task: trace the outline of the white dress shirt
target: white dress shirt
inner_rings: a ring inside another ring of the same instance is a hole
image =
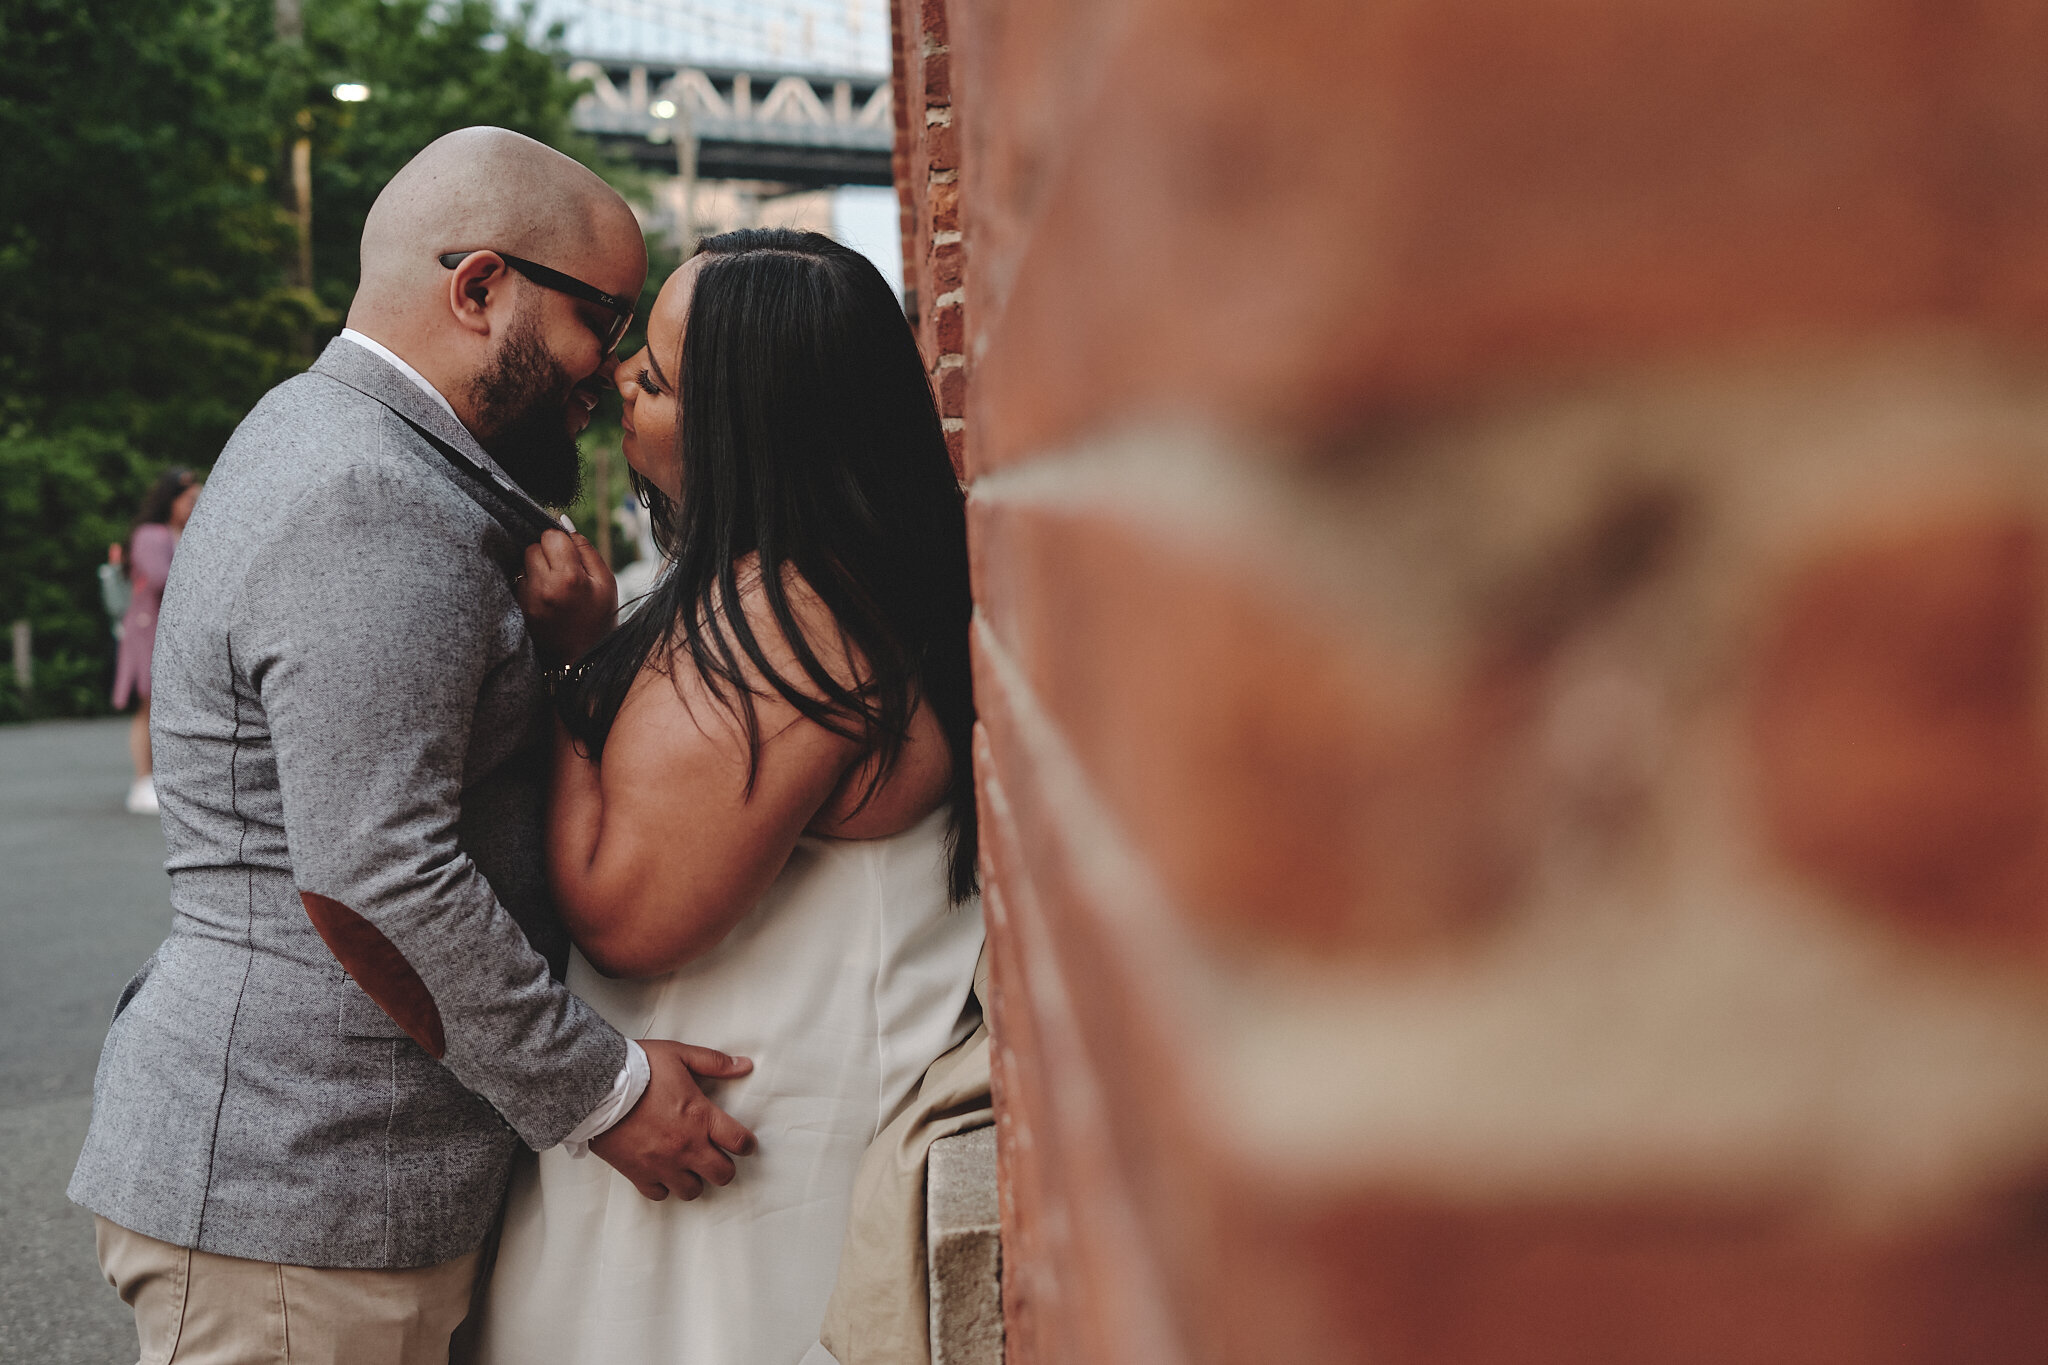
[[[629,1038],[627,1059],[609,1094],[560,1144],[574,1157],[585,1156],[591,1140],[609,1130],[629,1112],[644,1094],[650,1079],[650,1070],[645,1052],[636,1041]],[[351,328],[343,328],[341,337],[369,351],[392,366],[459,422],[459,418],[446,397],[405,360],[377,341]]]
[[[344,328],[339,336],[369,351],[392,366],[450,415],[460,421],[448,399],[409,363],[379,342],[351,328]]]

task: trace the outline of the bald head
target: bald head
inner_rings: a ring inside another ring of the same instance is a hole
[[[537,141],[502,128],[474,127],[447,134],[427,146],[388,183],[369,213],[361,242],[361,281],[349,317],[350,326],[404,331],[429,317],[447,280],[436,258],[446,252],[489,248],[536,260],[616,294],[636,295],[645,272],[644,242],[632,212],[620,195],[588,168]]]
[[[454,132],[431,143],[393,178],[372,206],[361,241],[361,282],[349,312],[348,326],[394,354],[437,392],[501,466],[539,500],[559,505],[574,498],[578,473],[576,435],[585,427],[616,364],[610,350],[623,312],[601,296],[635,299],[644,281],[647,254],[637,221],[623,199],[590,170],[536,141],[502,129],[479,127]],[[464,253],[451,269],[439,263],[449,253]]]

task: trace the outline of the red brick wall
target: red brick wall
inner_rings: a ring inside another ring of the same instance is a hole
[[[976,646],[1011,1361],[1026,1365],[1265,1362],[1939,1365],[2048,1359],[2048,639],[2048,9],[2002,1],[1701,5],[1668,0],[924,0],[899,0],[910,255],[923,300],[938,300],[937,218],[957,211],[968,259],[963,335],[922,319],[929,355],[962,353],[977,598]]]
[[[953,121],[949,42],[945,0],[891,0],[895,59],[892,90],[896,120],[895,177],[901,209],[905,264],[906,303],[928,362],[955,467],[964,467],[966,375],[964,349],[964,249],[959,216],[958,153]]]

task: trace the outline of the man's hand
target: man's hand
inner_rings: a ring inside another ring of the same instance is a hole
[[[601,641],[616,623],[617,589],[614,576],[590,541],[585,536],[549,529],[538,543],[525,549],[525,571],[515,583],[515,593],[538,649],[559,663],[573,661]]]
[[[698,1085],[697,1078],[736,1078],[752,1071],[752,1061],[668,1040],[641,1039],[650,1067],[650,1081],[641,1099],[618,1124],[590,1141],[590,1150],[625,1175],[645,1197],[658,1202],[673,1194],[687,1202],[702,1193],[705,1183],[723,1186],[731,1181],[736,1171],[730,1154],[747,1155],[756,1147],[754,1135],[710,1102]]]

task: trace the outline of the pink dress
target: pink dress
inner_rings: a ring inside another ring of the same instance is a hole
[[[154,637],[162,596],[177,537],[166,524],[154,523],[138,526],[132,536],[128,558],[132,597],[123,619],[112,705],[118,710],[127,707],[132,695],[149,698]]]

